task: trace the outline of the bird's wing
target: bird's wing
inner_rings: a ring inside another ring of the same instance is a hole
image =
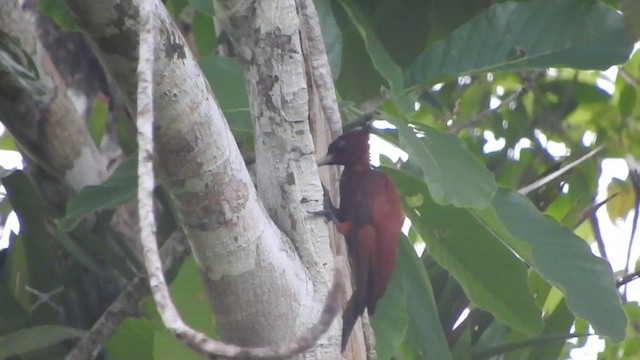
[[[369,295],[369,301],[368,308],[370,313],[374,312],[377,301],[382,297],[394,270],[400,233],[404,220],[404,216],[398,195],[391,181],[386,174],[376,171],[370,182],[369,188],[374,192],[369,207],[371,222],[375,234],[373,238],[375,251],[370,253],[371,259],[369,265],[372,278],[372,289],[368,289]]]

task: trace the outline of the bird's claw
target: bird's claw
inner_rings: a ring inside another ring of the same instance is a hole
[[[337,224],[339,221],[337,216],[338,210],[333,204],[328,190],[322,183],[323,191],[323,210],[319,211],[308,211],[309,214],[321,216],[325,217],[328,221],[332,221]]]

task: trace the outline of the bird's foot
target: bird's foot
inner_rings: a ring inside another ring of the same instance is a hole
[[[329,221],[332,221],[337,224],[340,223],[337,216],[338,210],[333,204],[328,190],[322,183],[323,191],[323,210],[319,211],[311,212],[313,211],[308,211],[309,214],[323,216]]]

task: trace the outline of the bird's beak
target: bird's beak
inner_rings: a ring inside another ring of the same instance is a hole
[[[317,165],[318,167],[331,164],[334,159],[334,156],[330,154],[327,154],[327,155],[323,157],[316,160]]]

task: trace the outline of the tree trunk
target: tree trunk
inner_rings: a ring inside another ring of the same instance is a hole
[[[327,228],[322,219],[308,215],[307,210],[320,210],[322,193],[314,161],[314,147],[309,131],[308,101],[300,48],[297,17],[291,18],[283,37],[293,39],[297,49],[284,73],[268,74],[274,64],[261,68],[245,68],[254,74],[245,76],[251,95],[257,153],[259,199],[229,128],[199,68],[180,33],[159,1],[154,12],[160,25],[156,47],[155,102],[156,162],[162,181],[175,203],[181,223],[197,261],[222,339],[241,345],[273,345],[292,339],[317,319],[328,287],[333,263]],[[135,102],[135,75],[138,16],[136,2],[67,0],[67,4],[74,14],[79,25],[91,39],[96,53],[113,78],[131,111]],[[300,357],[311,359],[334,359],[339,357],[339,326],[337,321],[329,334],[313,349]],[[275,76],[281,76],[286,87],[281,98],[272,92],[268,81]],[[296,14],[292,1],[287,11],[292,16]],[[275,10],[275,3],[267,2],[263,5]]]

